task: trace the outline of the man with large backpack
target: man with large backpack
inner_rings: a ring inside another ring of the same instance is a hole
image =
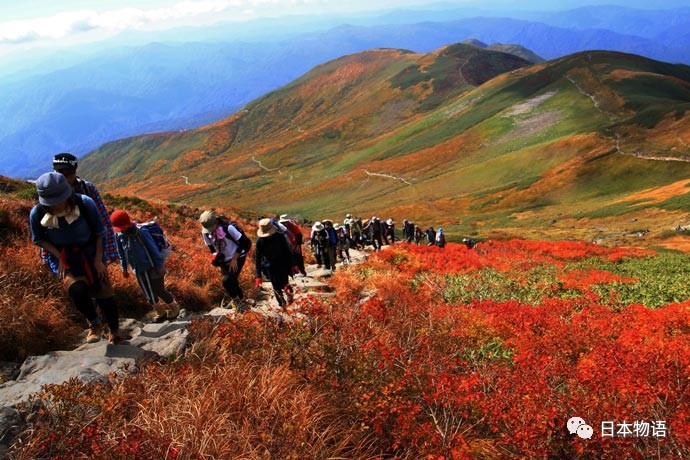
[[[244,299],[244,294],[239,284],[239,276],[246,260],[247,255],[251,247],[251,241],[237,225],[226,221],[223,217],[216,216],[215,211],[207,210],[200,215],[199,221],[202,226],[202,236],[212,255],[212,265],[220,267],[223,278],[223,286],[235,304],[237,311],[240,312],[246,310],[246,303]]]
[[[95,202],[100,217],[105,228],[106,234],[104,241],[103,254],[105,263],[114,262],[118,257],[114,231],[111,223],[110,216],[104,203],[95,185],[77,176],[78,159],[70,153],[59,153],[53,157],[53,170],[65,176],[74,192],[88,196]]]
[[[315,222],[312,228],[311,237],[311,243],[319,268],[323,262],[323,264],[328,271],[335,267],[335,260],[330,259],[329,252],[330,240],[329,235],[324,225],[320,222]]]
[[[277,302],[281,308],[286,309],[287,304],[292,302],[294,294],[293,290],[289,283],[289,278],[293,273],[293,252],[288,243],[287,238],[279,232],[278,228],[270,218],[260,219],[255,250],[255,282],[257,288],[261,286],[263,273],[270,280]]]
[[[302,250],[303,238],[302,230],[297,223],[292,220],[290,220],[288,214],[282,214],[279,219],[279,223],[286,227],[287,230],[285,234],[292,246],[293,256],[293,262],[298,268],[300,273],[304,276],[306,276],[306,272]]]

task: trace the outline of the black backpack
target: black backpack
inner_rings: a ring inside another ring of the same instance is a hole
[[[243,251],[245,254],[249,252],[252,246],[252,242],[241,227],[235,222],[230,222],[218,216],[218,223],[226,234],[226,237],[235,243],[241,251]],[[233,226],[241,235],[239,241],[232,237],[228,230],[228,226]]]

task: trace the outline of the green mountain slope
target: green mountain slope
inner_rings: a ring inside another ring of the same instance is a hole
[[[610,52],[586,52],[532,66],[518,57],[459,43],[426,55],[397,50],[374,50],[349,56],[321,65],[296,81],[249,104],[232,117],[197,130],[138,137],[107,144],[84,160],[84,174],[109,190],[200,205],[231,205],[271,212],[292,212],[316,219],[352,211],[364,216],[375,213],[439,223],[458,233],[516,232],[533,231],[557,221],[570,223],[591,219],[605,219],[642,211],[657,219],[661,212],[676,220],[676,212],[687,199],[679,181],[690,180],[690,117],[690,66],[664,64],[637,56]],[[635,197],[661,187],[667,187],[663,201]]]

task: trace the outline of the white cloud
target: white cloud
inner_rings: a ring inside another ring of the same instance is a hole
[[[144,9],[132,7],[123,8],[106,11],[86,10],[79,10],[61,13],[48,17],[0,23],[0,44],[13,44],[44,40],[56,40],[70,38],[93,31],[113,33],[128,29],[155,29],[171,27],[175,25],[206,24],[222,19],[250,19],[260,14],[272,14],[296,9],[305,12],[316,5],[325,5],[333,0],[186,0],[164,7]]]

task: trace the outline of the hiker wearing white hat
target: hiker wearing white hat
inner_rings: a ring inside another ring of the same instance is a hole
[[[317,261],[317,268],[321,268],[322,263],[326,269],[332,269],[335,261],[330,258],[329,249],[331,245],[329,235],[324,224],[319,221],[314,224],[312,228],[311,245]]]
[[[337,222],[333,227],[336,233],[338,239],[337,248],[337,255],[343,263],[349,264],[351,260],[349,251],[350,245],[350,239],[349,235],[345,226],[340,226]]]
[[[383,231],[383,239],[386,244],[393,244],[395,241],[395,228],[393,219],[389,218],[385,223],[382,223]]]
[[[202,238],[212,254],[212,264],[220,268],[222,276],[222,285],[231,298],[238,312],[246,311],[247,305],[242,288],[239,283],[239,277],[252,244],[251,240],[236,223],[227,221],[223,216],[219,216],[212,210],[205,210],[198,219],[202,227]]]
[[[368,235],[370,241],[373,246],[375,251],[377,251],[381,249],[383,245],[382,234],[383,236],[383,230],[382,226],[385,225],[377,216],[373,216],[369,222],[363,227],[363,231],[365,235]]]

